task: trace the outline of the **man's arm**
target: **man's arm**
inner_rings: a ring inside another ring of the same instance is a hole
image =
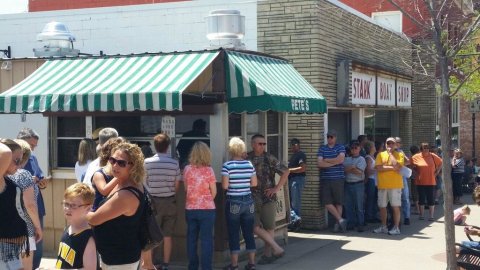
[[[268,189],[265,190],[265,193],[267,197],[271,197],[275,194],[284,186],[288,179],[289,172],[288,168],[281,170],[281,172],[282,172],[280,176],[281,176],[279,181],[277,185],[275,187]]]
[[[333,166],[336,164],[330,163],[328,162],[323,159],[324,158],[319,156],[317,160],[317,166],[320,168],[328,168]]]

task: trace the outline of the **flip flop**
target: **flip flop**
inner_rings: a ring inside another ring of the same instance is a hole
[[[278,254],[273,254],[273,257],[276,259],[282,258],[285,254],[285,251],[282,252]]]

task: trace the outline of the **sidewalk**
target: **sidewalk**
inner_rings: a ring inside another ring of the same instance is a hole
[[[306,270],[311,269],[354,269],[358,270],[385,269],[445,269],[445,238],[443,212],[443,207],[437,205],[435,215],[438,219],[434,222],[423,220],[418,220],[418,215],[411,215],[411,225],[402,225],[402,235],[392,236],[384,234],[375,234],[370,231],[379,224],[369,224],[367,232],[359,233],[351,230],[345,234],[338,234],[327,231],[305,231],[297,233],[289,233],[289,244],[285,247],[286,255],[269,265],[258,265],[256,269],[277,269],[281,270],[292,269]],[[471,195],[467,194],[463,198],[463,202],[470,205],[471,214],[466,221],[470,224],[480,225],[480,208],[473,203]],[[456,243],[466,239],[461,226],[455,226]],[[43,259],[42,267],[54,267],[55,259]],[[186,269],[186,267],[173,265],[170,269]],[[240,269],[243,269],[244,262],[240,262]],[[258,257],[262,254],[258,253]]]

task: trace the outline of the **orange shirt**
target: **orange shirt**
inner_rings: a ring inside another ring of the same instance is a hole
[[[183,178],[187,186],[186,195],[186,202],[185,209],[192,210],[196,210],[215,209],[214,199],[211,194],[210,188],[210,184],[216,183],[215,175],[213,169],[209,166],[199,167],[188,165],[184,168]]]
[[[416,167],[417,176],[415,180],[416,185],[436,185],[435,174],[435,169],[441,167],[442,163],[442,159],[435,154],[429,153],[425,155],[422,153],[417,153],[412,158],[412,162]]]

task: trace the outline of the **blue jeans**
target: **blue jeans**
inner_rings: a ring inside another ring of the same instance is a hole
[[[405,177],[403,177],[403,187],[401,197],[401,204],[402,211],[404,218],[410,218],[410,207],[411,209],[410,198],[408,181],[409,180]]]
[[[375,183],[375,179],[371,178],[368,178],[367,182],[365,184],[365,218],[368,220],[372,220],[377,218],[378,211],[377,196],[377,189]]]
[[[344,208],[345,206],[345,215],[348,222],[348,227],[359,226],[363,226],[365,222],[364,221],[364,192],[365,190],[363,181],[358,182],[350,184],[350,183],[345,182],[345,192],[344,197],[345,203]]]
[[[201,262],[201,270],[212,270],[213,238],[213,231],[215,220],[215,209],[197,210],[185,210],[187,226],[187,254],[189,258],[188,270],[198,270]],[[201,243],[201,259],[199,260],[197,252],[197,245],[199,236]]]
[[[294,176],[288,179],[289,186],[290,200],[291,207],[293,211],[295,211],[296,215],[301,217],[301,207],[302,195],[305,184],[305,176]]]
[[[253,229],[254,227],[254,220],[255,214],[254,203],[251,195],[247,195],[243,196],[227,196],[225,211],[229,240],[229,249],[232,254],[239,253],[240,251],[240,229],[242,230],[242,234],[246,244],[246,250],[249,252],[255,252],[256,248]]]

